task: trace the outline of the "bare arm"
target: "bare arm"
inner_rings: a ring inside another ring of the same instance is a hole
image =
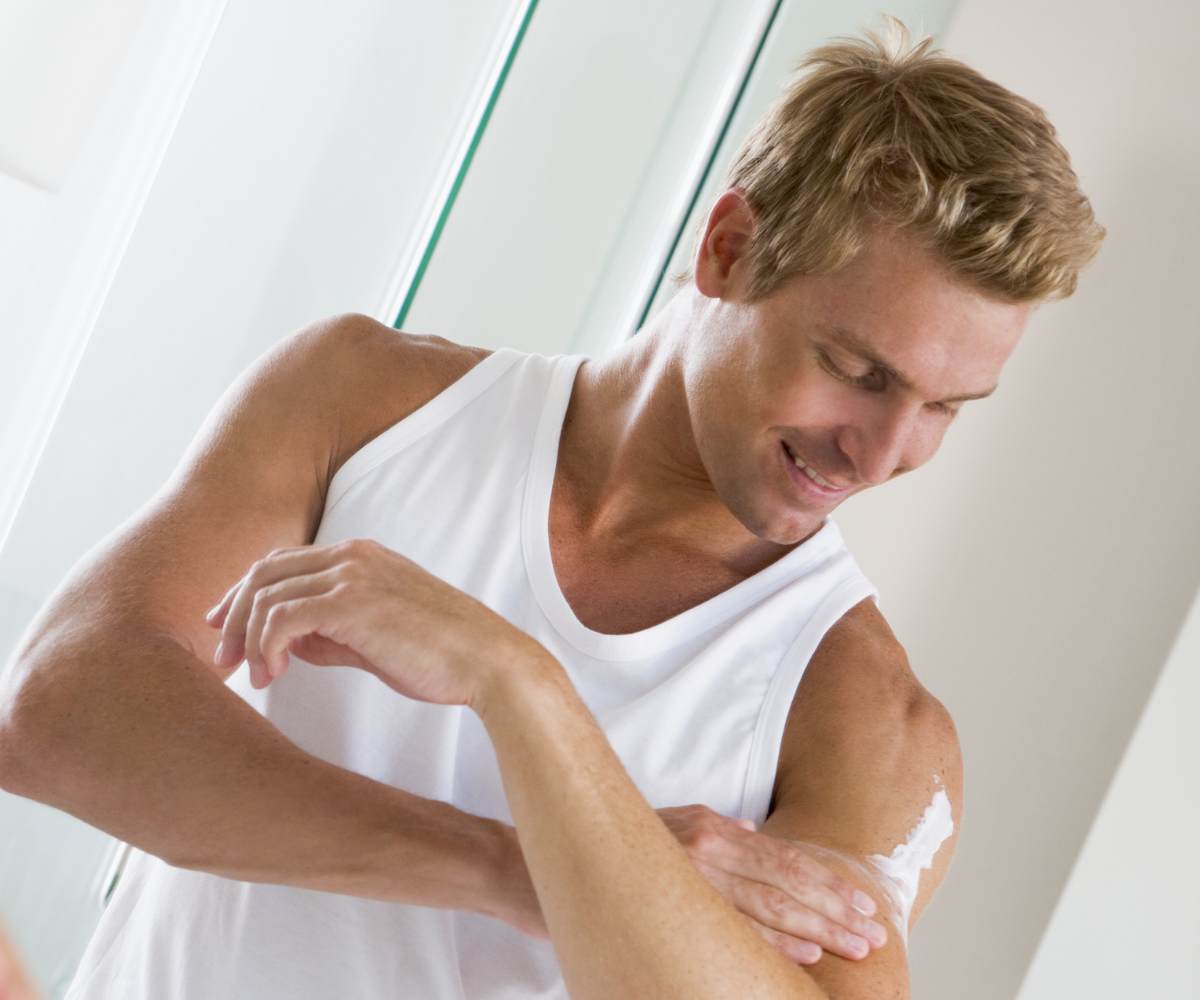
[[[950,865],[959,832],[962,803],[962,768],[957,736],[949,714],[914,678],[904,653],[872,601],[864,601],[831,629],[808,667],[788,716],[778,769],[773,810],[762,832],[800,844],[820,861],[873,897],[891,932],[887,944],[856,963],[828,953],[810,971],[832,997],[899,998],[909,996],[906,935],[932,897]],[[873,859],[890,857],[909,837],[939,793],[944,793],[952,815],[953,831],[944,841],[932,840],[939,845],[928,869],[920,869],[916,897],[908,913],[900,912],[898,888]]]
[[[316,888],[379,899],[481,910],[535,930],[541,922],[512,830],[391,788],[319,760],[299,750],[222,684],[229,671],[212,664],[217,637],[203,617],[253,561],[282,546],[305,544],[314,536],[329,479],[343,460],[389,425],[413,411],[480,360],[479,352],[398,335],[368,320],[351,317],[313,327],[265,357],[225,395],[173,478],[145,510],[89,554],[42,612],[6,676],[0,712],[0,783],[8,790],[59,807],[173,864],[242,879]]]
[[[406,696],[437,703],[469,705],[479,714],[492,738],[517,832],[572,998],[800,998],[901,996],[907,993],[906,967],[898,936],[861,963],[807,971],[786,960],[698,873],[676,840],[640,795],[558,663],[538,644],[481,605],[375,542],[349,542],[278,553],[227,600],[215,617],[224,624],[226,643],[245,650],[256,684],[267,684],[287,668],[289,651],[317,664],[349,664],[371,672]],[[856,855],[866,845],[890,840],[908,821],[905,804],[868,776],[861,794],[851,785],[839,794],[855,806],[798,798],[785,770],[772,832],[789,837],[800,832]],[[870,722],[894,729],[877,708],[890,708],[902,723],[890,761],[903,759],[909,709],[886,690],[882,705],[869,708]],[[865,652],[860,641],[826,656],[828,662]],[[858,881],[882,906],[889,904],[875,885]],[[864,814],[873,825],[861,831],[855,824]]]
[[[872,602],[863,602],[832,629],[811,664],[795,700],[784,738],[773,811],[762,833],[794,843],[872,899],[891,930],[886,943],[856,961],[830,952],[806,969],[779,963],[776,949],[762,949],[747,920],[701,883],[651,817],[599,730],[569,692],[502,673],[477,706],[494,741],[517,828],[572,997],[832,997],[841,1000],[874,1000],[909,996],[906,934],[934,893],[951,861],[961,809],[961,765],[956,735],[948,714],[916,681],[898,644]],[[878,863],[905,843],[939,793],[952,814],[953,832],[933,831],[931,868],[907,867],[918,888],[910,909],[895,878],[896,868]]]
[[[513,828],[369,780],[303,753],[222,684],[241,654],[212,663],[218,634],[204,625],[205,613],[250,564],[275,550],[312,541],[332,473],[362,444],[425,402],[481,359],[481,353],[441,342],[404,337],[359,316],[316,325],[264,358],[225,395],[169,484],[129,523],[86,556],[44,610],[2,682],[0,693],[0,787],[63,809],[173,864],[236,878],[487,913],[540,936],[545,928]],[[673,827],[695,861],[738,907],[799,936],[763,931],[797,961],[815,961],[822,945],[858,954],[836,916],[848,908],[830,891],[810,892],[828,873],[814,865],[797,882],[777,862],[770,878],[792,896],[786,910],[763,913],[761,884],[746,880],[764,868],[762,845],[739,848],[711,831],[731,829],[729,821],[693,810],[669,810]],[[849,923],[861,931],[862,918],[850,911]]]

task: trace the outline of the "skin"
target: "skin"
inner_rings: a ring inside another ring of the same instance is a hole
[[[772,814],[761,832],[696,807],[655,814],[639,795],[557,663],[530,638],[402,557],[368,542],[311,547],[329,478],[351,453],[477,364],[482,352],[396,334],[354,317],[312,329],[270,356],[229,392],[172,481],[143,513],[80,565],[34,627],[8,676],[0,724],[0,785],[67,810],[175,864],[237,877],[487,913],[554,940],[572,997],[747,996],[840,997],[907,995],[906,957],[902,943],[853,907],[890,919],[886,895],[846,859],[892,852],[941,786],[960,817],[961,777],[956,735],[944,709],[919,685],[881,615],[866,601],[830,630],[804,676],[785,729]],[[762,301],[747,302],[745,252],[754,220],[740,193],[718,201],[697,254],[695,281],[626,349],[581,368],[564,426],[549,520],[554,567],[564,594],[582,623],[604,633],[636,632],[700,603],[771,563],[813,533],[842,499],[928,461],[960,405],[992,390],[1030,309],[993,301],[951,280],[934,260],[887,232],[837,275],[796,277]],[[245,658],[257,687],[285,670],[289,650],[310,662],[358,665],[410,697],[472,706],[493,737],[516,830],[349,774],[298,751],[219,682]],[[954,848],[951,839],[922,878],[914,920],[941,880]],[[792,843],[800,840],[839,852],[818,864]],[[817,486],[791,459],[797,455],[831,486]]]
[[[7,939],[2,929],[0,929],[0,1000],[39,1000],[39,995],[25,971],[15,949]]]

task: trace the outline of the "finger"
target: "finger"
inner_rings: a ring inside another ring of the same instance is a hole
[[[276,603],[267,612],[259,640],[264,668],[268,673],[268,681],[281,675],[286,670],[289,659],[288,647],[294,641],[309,635],[324,635],[335,619],[337,609],[328,588],[314,594]]]
[[[227,591],[218,604],[208,611],[205,617],[207,624],[214,628],[222,628],[230,606],[243,581],[239,581]]]
[[[251,669],[252,681],[259,679],[265,684],[275,677],[281,676],[288,665],[287,644],[278,649],[272,644],[269,649],[264,648],[263,631],[274,608],[281,604],[320,595],[333,589],[338,584],[332,569],[323,572],[291,577],[261,588],[255,594],[246,626],[244,642],[244,655]]]
[[[802,905],[776,887],[726,875],[722,893],[738,910],[770,930],[790,937],[809,942],[825,950],[849,959],[861,959],[870,953],[871,945],[867,938],[848,931],[845,927]]]
[[[800,905],[812,909],[877,945],[886,942],[886,931],[854,908],[854,903],[874,905],[868,896],[815,860],[799,847],[781,839],[749,830],[749,821],[726,818],[701,804],[659,810],[659,815],[680,841],[694,863],[709,865],[751,882],[771,885],[789,895]]]
[[[790,960],[801,965],[813,965],[821,958],[823,951],[819,945],[774,930],[746,915],[747,921],[756,929],[765,940]]]
[[[732,829],[727,836],[732,846],[743,849],[729,852],[725,862],[727,869],[748,879],[770,885],[782,891],[807,908],[842,926],[852,933],[867,939],[877,948],[887,941],[887,933],[882,925],[870,919],[865,911],[874,914],[876,907],[870,896],[814,859],[799,847],[773,837]]]
[[[235,667],[245,655],[245,628],[252,611],[254,598],[258,590],[292,576],[305,575],[326,570],[340,558],[332,546],[306,547],[279,550],[256,562],[237,586],[224,620],[221,643],[214,658],[218,666]]]

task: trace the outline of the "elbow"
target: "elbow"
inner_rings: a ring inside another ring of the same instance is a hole
[[[29,752],[29,740],[21,728],[6,712],[0,723],[0,790],[15,795],[27,797],[35,797],[36,775],[32,766],[37,757],[36,753]]]
[[[54,708],[57,698],[54,686],[34,663],[32,653],[27,650],[13,658],[0,678],[0,790],[45,802],[51,798],[55,763],[61,752],[61,713]]]
[[[36,745],[39,727],[32,718],[28,697],[22,697],[21,684],[13,675],[19,672],[21,665],[14,661],[0,684],[0,790],[20,796],[33,797],[37,782],[36,763],[41,756]]]

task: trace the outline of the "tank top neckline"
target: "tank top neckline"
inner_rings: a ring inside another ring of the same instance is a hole
[[[769,566],[709,599],[647,629],[627,634],[610,634],[594,631],[578,620],[562,592],[554,572],[549,539],[550,502],[563,423],[578,369],[587,357],[577,355],[556,357],[534,437],[522,507],[522,547],[526,569],[535,599],[554,628],[581,653],[604,660],[625,661],[657,656],[721,625],[808,572],[843,546],[837,525],[829,517],[812,537]]]

